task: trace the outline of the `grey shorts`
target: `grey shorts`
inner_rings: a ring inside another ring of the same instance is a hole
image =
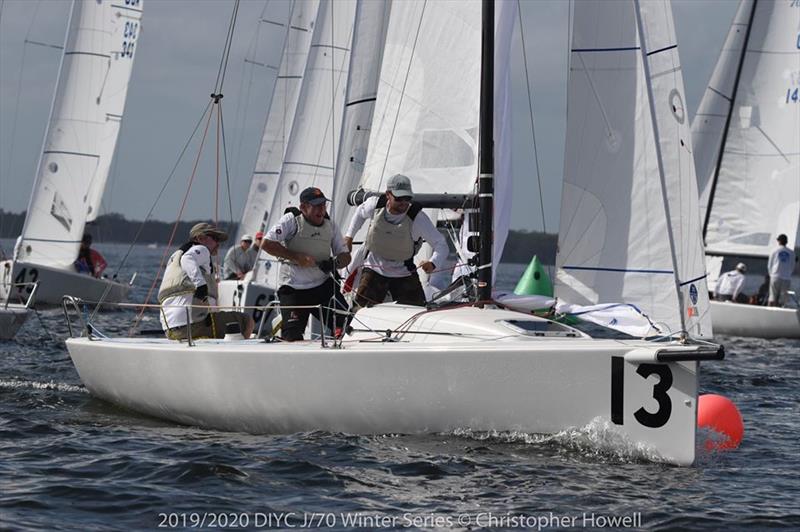
[[[769,303],[776,303],[781,306],[786,304],[788,299],[788,291],[790,287],[790,280],[787,279],[771,278],[770,282]]]
[[[211,313],[202,321],[192,323],[191,328],[191,334],[193,339],[206,338],[224,338],[225,334],[226,324],[231,323],[238,323],[241,332],[245,331],[249,318],[245,313],[234,311],[221,311]],[[187,339],[187,330],[186,325],[169,329],[166,334],[168,338],[175,340],[182,340]]]

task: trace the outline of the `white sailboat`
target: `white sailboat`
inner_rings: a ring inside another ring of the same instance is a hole
[[[118,138],[137,41],[141,30],[142,0],[77,0],[73,3],[59,75],[47,130],[23,230],[15,250],[15,260],[1,264],[0,299],[24,296],[31,290],[20,285],[38,281],[37,303],[59,304],[66,293],[91,301],[119,302],[127,296],[130,286],[110,279],[101,279],[76,272],[74,265],[86,223],[94,220],[99,213],[99,208]],[[18,288],[2,290],[15,284]]]
[[[201,340],[185,343],[166,340],[68,338],[67,347],[85,386],[94,395],[133,410],[189,424],[256,433],[280,433],[315,430],[373,433],[451,432],[458,429],[550,433],[596,425],[647,452],[650,458],[685,465],[694,461],[697,396],[697,360],[721,357],[718,346],[697,343],[596,340],[566,325],[485,304],[479,306],[457,305],[436,309],[387,304],[361,310],[354,316],[353,330],[341,341],[293,342]],[[483,227],[479,268],[482,294],[491,290],[491,206],[493,94],[494,3],[427,2],[430,11],[413,13],[420,3],[394,2],[387,39],[395,31],[418,32],[432,22],[441,37],[438,54],[462,54],[457,42],[469,40],[473,56],[447,67],[454,75],[444,75],[435,62],[417,67],[433,68],[423,81],[440,91],[445,83],[464,88],[481,87],[481,201]],[[498,31],[511,31],[515,4],[499,3]],[[389,96],[402,101],[404,75],[400,73]],[[449,135],[431,135],[423,139],[449,146]],[[403,51],[413,57],[420,49]],[[481,73],[479,53],[486,67]],[[508,50],[497,51],[505,58]]]
[[[273,200],[278,187],[279,179],[305,73],[319,6],[318,0],[292,1],[287,20],[283,22],[273,21],[273,25],[281,26],[284,34],[282,55],[270,103],[262,140],[239,227],[239,237],[265,230],[271,218]],[[259,253],[252,272],[242,280],[222,280],[219,284],[219,305],[253,307],[262,306],[269,302],[275,291],[274,287],[268,284],[268,274],[272,264],[265,253]],[[256,322],[260,322],[261,310],[251,311]]]
[[[34,284],[30,293],[25,301],[18,303],[11,303],[10,301],[0,302],[0,340],[5,340],[12,339],[25,322],[31,312],[31,307],[35,297],[37,285]]]
[[[778,234],[787,233],[789,247],[794,248],[800,224],[800,44],[797,40],[800,26],[800,3],[742,0],[692,125],[693,142],[701,195],[701,206],[710,276],[715,280],[721,272],[723,257],[768,257]],[[729,302],[711,301],[714,330],[719,333],[767,338],[786,337],[800,338],[800,309],[767,307]]]
[[[638,336],[686,334],[698,339],[712,336],[691,141],[679,57],[671,11],[668,2],[635,3],[641,15],[635,13],[629,2],[587,3],[576,4],[569,81],[567,134],[555,286],[557,298],[581,309],[581,317]],[[629,323],[632,313],[641,319]]]

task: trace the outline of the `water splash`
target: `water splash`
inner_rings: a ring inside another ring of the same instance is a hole
[[[0,380],[0,389],[8,390],[29,389],[54,391],[65,392],[83,393],[88,394],[88,390],[83,385],[73,385],[65,383],[58,383],[53,381],[47,382],[28,381],[16,380]]]
[[[638,462],[665,462],[664,458],[653,446],[640,442],[631,441],[629,437],[611,422],[600,417],[596,417],[584,427],[566,429],[554,434],[539,434],[520,431],[474,431],[470,429],[457,429],[451,433],[455,436],[484,441],[503,443],[553,446],[578,453],[583,456],[604,460],[609,460],[627,463]]]

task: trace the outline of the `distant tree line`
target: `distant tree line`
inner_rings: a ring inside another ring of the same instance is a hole
[[[137,243],[142,244],[156,243],[167,244],[175,223],[152,220],[144,222],[126,219],[123,215],[115,213],[100,215],[96,220],[87,226],[86,231],[92,235],[95,243],[111,242],[130,243],[136,238]],[[534,254],[538,255],[541,261],[547,264],[554,264],[557,241],[557,235],[544,233],[512,230],[509,234],[501,261],[505,262],[528,263]],[[14,239],[21,233],[26,213],[10,213],[0,210],[0,238]],[[190,228],[197,223],[210,220],[179,221],[175,236],[175,244],[181,243],[187,238]],[[235,235],[238,225],[221,223],[222,228]]]

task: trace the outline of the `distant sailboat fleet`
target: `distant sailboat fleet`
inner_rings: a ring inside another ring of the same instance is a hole
[[[66,345],[82,380],[92,394],[130,409],[183,423],[256,433],[323,430],[365,433],[470,430],[550,433],[591,424],[605,424],[624,440],[651,449],[654,459],[687,466],[694,461],[700,361],[721,360],[725,350],[710,341],[716,334],[800,338],[800,309],[710,301],[710,291],[726,256],[766,258],[778,233],[789,233],[792,248],[800,221],[800,66],[800,5],[743,0],[693,124],[689,121],[670,0],[575,3],[571,31],[566,152],[554,294],[532,299],[494,297],[493,277],[508,231],[513,191],[510,160],[511,116],[509,53],[517,12],[515,3],[404,2],[352,0],[296,0],[281,24],[283,52],[237,237],[268,231],[310,185],[333,197],[331,218],[343,229],[353,215],[350,203],[384,191],[391,175],[408,175],[431,217],[450,229],[460,261],[447,297],[423,307],[388,302],[352,312],[348,329],[329,335],[322,327],[311,341],[282,342],[259,319],[275,306],[279,266],[259,252],[253,270],[242,279],[221,280],[216,304],[243,308],[255,318],[263,339],[244,340],[234,332],[225,339],[193,338],[188,326],[188,341],[95,336],[90,322]],[[125,5],[75,0],[47,135],[28,213],[14,260],[1,264],[0,300],[18,298],[36,280],[36,301],[58,305],[64,297],[113,304],[126,298],[129,285],[76,272],[73,266],[86,222],[96,217],[121,121],[142,9],[141,0],[126,0]],[[555,318],[535,314],[547,308],[643,339],[597,340]],[[24,308],[0,314],[0,324],[17,323]],[[85,36],[91,24],[101,24],[102,40]]]

